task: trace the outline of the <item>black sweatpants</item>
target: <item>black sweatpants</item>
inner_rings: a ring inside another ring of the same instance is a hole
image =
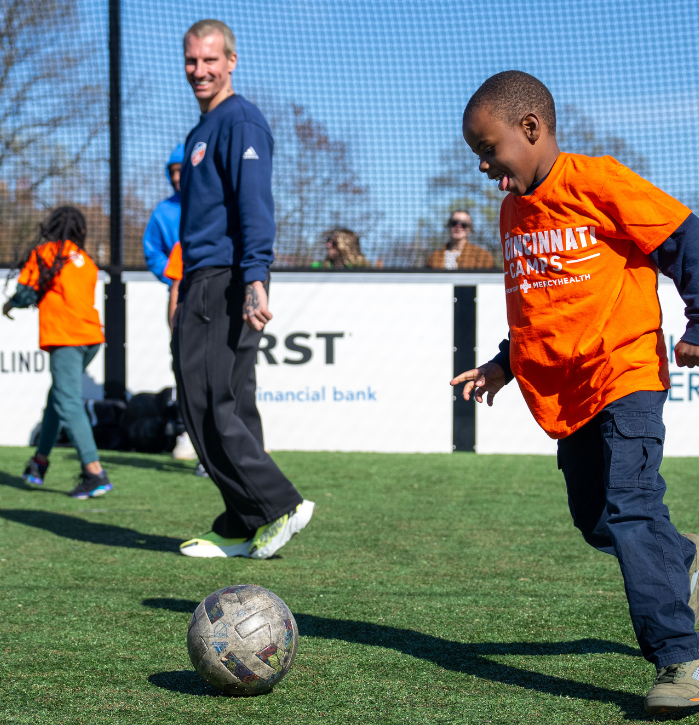
[[[226,509],[213,523],[212,530],[225,538],[250,538],[258,528],[293,510],[303,499],[263,448],[262,426],[255,400],[255,361],[262,333],[249,329],[242,319],[245,286],[239,268],[210,267],[194,271],[187,279],[187,285],[173,333],[172,346],[174,366],[184,421],[197,455],[223,496]]]

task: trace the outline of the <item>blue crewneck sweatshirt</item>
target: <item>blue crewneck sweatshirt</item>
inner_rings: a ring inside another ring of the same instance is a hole
[[[185,157],[181,174],[181,213],[180,232],[185,278],[196,269],[214,266],[241,267],[244,283],[265,280],[274,257],[273,248],[276,231],[271,187],[273,142],[269,126],[258,108],[240,95],[232,95],[211,111],[202,115],[198,124],[189,134],[185,146]]]

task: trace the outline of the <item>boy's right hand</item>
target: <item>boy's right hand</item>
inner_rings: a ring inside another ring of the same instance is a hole
[[[477,368],[462,373],[453,379],[450,384],[455,386],[463,382],[466,382],[463,392],[463,396],[465,400],[469,400],[471,391],[475,389],[474,396],[479,403],[483,403],[483,394],[487,392],[487,402],[488,406],[492,406],[494,397],[497,393],[506,383],[504,370],[496,363],[490,362]]]

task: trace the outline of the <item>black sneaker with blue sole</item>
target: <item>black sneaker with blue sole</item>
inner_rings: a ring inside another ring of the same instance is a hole
[[[103,495],[112,490],[113,486],[109,480],[107,473],[104,469],[98,474],[93,474],[83,469],[79,475],[80,482],[76,487],[69,495],[73,498],[82,500]]]
[[[22,476],[24,481],[37,485],[43,485],[44,479],[46,475],[49,464],[48,460],[45,464],[38,461],[33,456],[28,462]]]

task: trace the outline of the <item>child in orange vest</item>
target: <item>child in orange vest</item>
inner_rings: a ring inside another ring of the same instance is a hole
[[[485,392],[490,406],[496,393],[514,376],[536,421],[558,444],[558,465],[564,474],[573,521],[591,546],[617,557],[624,580],[631,618],[643,656],[656,666],[657,678],[644,703],[648,714],[680,711],[699,706],[699,638],[694,628],[699,613],[697,535],[677,533],[663,500],[666,484],[659,473],[665,433],[661,412],[670,384],[657,287],[658,268],[673,279],[687,307],[688,327],[674,351],[678,365],[699,366],[699,220],[689,209],[610,157],[595,158],[559,152],[555,134],[555,106],[549,90],[536,78],[517,71],[506,71],[489,78],[470,100],[464,113],[463,137],[479,159],[479,169],[508,193],[501,206],[500,227],[510,336],[492,362],[457,376],[451,385],[465,382],[464,397],[468,400],[472,391],[480,403]]]
[[[39,308],[40,348],[49,353],[52,382],[42,423],[37,452],[30,460],[23,474],[24,480],[39,485],[43,483],[49,464],[48,456],[56,441],[61,426],[65,429],[79,455],[82,466],[79,483],[70,495],[79,500],[101,495],[111,490],[112,486],[105,470],[101,467],[90,423],[82,401],[82,374],[97,353],[104,339],[98,313],[93,305],[98,269],[83,248],[86,232],[85,218],[74,207],[61,207],[53,212],[42,225],[37,239],[22,263],[16,292],[4,305],[2,313],[11,319],[10,310],[35,305]]]

